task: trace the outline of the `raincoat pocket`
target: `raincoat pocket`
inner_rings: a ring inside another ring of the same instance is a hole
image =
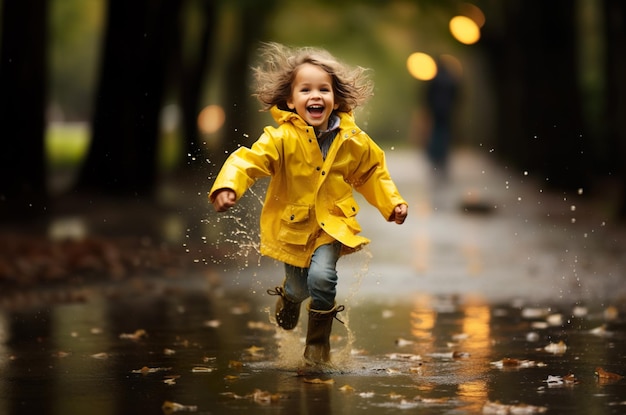
[[[341,199],[335,203],[334,213],[339,216],[344,218],[342,219],[345,224],[349,227],[354,234],[361,232],[361,227],[357,221],[356,216],[359,211],[359,206],[356,201],[352,195],[348,195],[348,196]]]
[[[281,216],[281,223],[278,235],[278,239],[283,242],[296,245],[306,245],[311,235],[311,231],[309,222],[310,212],[310,205],[288,205]]]
[[[359,206],[353,196],[350,195],[336,202],[335,205],[336,209],[335,210],[336,214],[342,214],[346,217],[355,217],[359,210]]]

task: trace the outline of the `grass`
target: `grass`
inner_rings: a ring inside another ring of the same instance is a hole
[[[88,123],[51,123],[47,129],[45,137],[45,147],[46,155],[50,168],[54,169],[63,168],[74,168],[78,166],[86,156],[90,140],[90,127]],[[182,147],[181,141],[179,135],[174,133],[167,133],[162,136],[159,143],[158,163],[161,169],[168,170],[175,169],[181,159]]]
[[[53,123],[48,126],[45,137],[45,148],[47,159],[51,168],[60,168],[75,167],[79,165],[86,155],[90,140],[89,133],[89,126],[85,123]]]

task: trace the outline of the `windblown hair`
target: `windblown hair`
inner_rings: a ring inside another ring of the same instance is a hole
[[[275,105],[284,110],[288,110],[287,101],[290,97],[292,92],[292,85],[299,67],[303,64],[308,63],[319,66],[331,75],[335,101],[339,106],[337,111],[349,112],[362,105],[373,95],[373,84],[368,75],[369,69],[361,67],[352,67],[340,62],[326,50],[311,47],[291,48],[278,43],[263,43],[260,49],[261,65],[253,68],[256,82],[256,96],[262,104],[262,108],[265,112]]]

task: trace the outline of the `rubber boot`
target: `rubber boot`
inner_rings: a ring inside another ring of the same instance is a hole
[[[332,322],[336,317],[337,313],[342,311],[346,308],[342,304],[326,311],[320,310],[309,309],[309,317],[304,356],[307,363],[313,365],[323,363],[328,363],[330,360],[330,342],[329,340],[332,328]],[[337,320],[344,324],[338,318]]]
[[[279,296],[276,303],[275,312],[276,320],[279,326],[286,330],[293,330],[297,325],[299,320],[301,304],[300,302],[293,302],[288,299],[287,298],[283,287],[277,287],[273,290],[268,288],[267,293],[270,295],[274,295]]]

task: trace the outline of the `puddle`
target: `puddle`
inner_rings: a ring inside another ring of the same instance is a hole
[[[477,298],[421,295],[395,302],[378,302],[357,298],[341,316],[347,325],[333,324],[333,371],[299,376],[296,371],[303,345],[305,318],[293,333],[277,332],[270,320],[273,297],[234,291],[224,295],[204,288],[201,281],[196,287],[155,286],[150,293],[136,291],[131,287],[95,291],[83,302],[0,313],[0,414],[158,414],[170,412],[209,414],[258,413],[296,414],[395,414],[410,410],[425,414],[530,413],[562,414],[567,413],[604,414],[626,411],[626,380],[596,377],[597,368],[619,375],[626,375],[626,324],[612,318],[612,308],[583,309],[560,304],[488,304]]]

